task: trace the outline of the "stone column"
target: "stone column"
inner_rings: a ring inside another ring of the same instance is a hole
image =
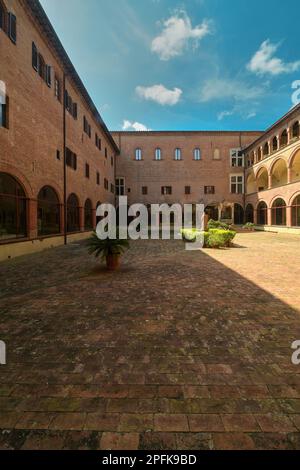
[[[79,220],[80,230],[81,232],[84,231],[84,209],[83,207],[79,207]]]
[[[270,208],[268,208],[267,213],[267,225],[270,225],[268,226],[272,225],[272,209]]]
[[[290,166],[287,171],[287,182],[288,184],[292,182],[292,169]]]
[[[37,200],[30,199],[28,200],[27,211],[27,234],[28,238],[32,239],[36,239],[38,235],[37,220]]]
[[[271,189],[272,187],[272,176],[269,172],[268,174],[268,189]]]
[[[290,206],[289,205],[286,209],[286,219],[287,227],[291,227],[292,225],[292,207]]]

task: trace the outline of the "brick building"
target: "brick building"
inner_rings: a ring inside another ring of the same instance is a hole
[[[265,132],[186,131],[182,132],[109,132],[66,53],[38,0],[0,0],[0,260],[85,237],[96,226],[96,209],[99,203],[106,202],[115,203],[115,193],[128,196],[128,203],[203,203],[210,217],[240,224],[246,221],[253,221],[262,229],[300,231],[300,148],[299,131],[300,105],[291,110]]]
[[[96,209],[98,202],[114,202],[115,163],[118,148],[100,116],[38,1],[34,0],[0,0],[0,91],[1,95],[0,120],[0,253],[1,259],[63,243],[64,239],[74,240],[96,226]]]

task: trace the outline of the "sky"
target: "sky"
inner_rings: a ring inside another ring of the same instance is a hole
[[[61,41],[107,126],[111,130],[264,130],[289,110],[295,104],[295,92],[300,89],[300,63],[299,32],[300,0],[251,0],[119,0],[40,0]]]

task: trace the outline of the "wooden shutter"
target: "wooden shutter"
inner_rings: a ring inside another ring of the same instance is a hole
[[[51,88],[52,79],[51,74],[52,76],[52,69],[50,65],[46,65],[46,82],[49,88],[50,86]]]
[[[9,32],[9,37],[14,44],[16,44],[17,36],[17,30],[16,17],[13,13],[9,13],[9,17],[8,15],[9,21],[9,27],[8,34]]]
[[[36,72],[37,70],[38,72],[38,53],[37,48],[34,42],[32,44],[32,66]]]

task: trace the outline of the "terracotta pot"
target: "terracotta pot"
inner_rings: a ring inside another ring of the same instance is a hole
[[[115,271],[119,269],[120,265],[120,255],[118,254],[111,254],[113,255],[109,255],[106,257],[106,261],[107,269],[110,271]]]

